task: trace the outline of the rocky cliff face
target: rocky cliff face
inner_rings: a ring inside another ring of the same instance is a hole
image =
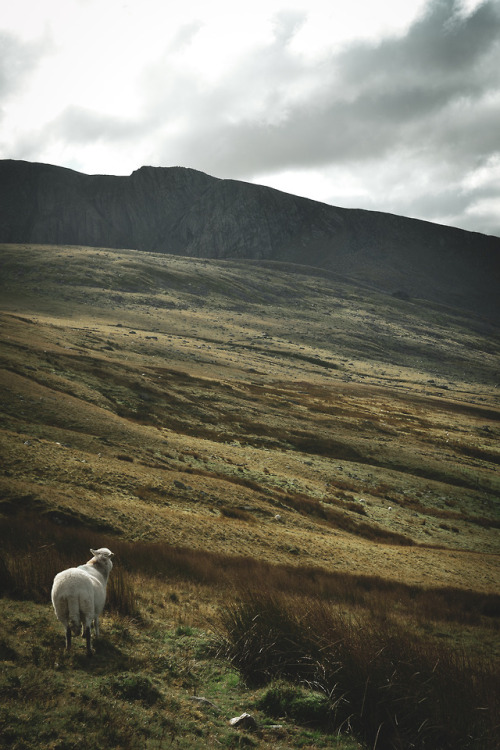
[[[220,180],[190,169],[142,167],[128,177],[89,175],[50,165],[7,160],[0,162],[0,242],[84,245],[134,249],[210,258],[238,258],[275,260],[317,267],[344,275],[389,293],[400,293],[462,307],[490,316],[499,316],[498,291],[500,284],[500,239],[479,234],[383,213],[337,208],[264,187],[231,180]]]

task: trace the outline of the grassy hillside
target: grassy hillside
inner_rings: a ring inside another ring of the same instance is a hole
[[[295,610],[314,614],[317,600],[374,623],[391,618],[389,640],[409,633],[456,655],[465,651],[488,684],[478,662],[498,659],[499,511],[498,333],[487,320],[423,301],[379,294],[337,276],[286,264],[190,259],[129,251],[6,245],[1,246],[1,428],[0,511],[7,634],[1,645],[9,665],[6,687],[14,747],[35,747],[37,742],[15,735],[29,694],[43,703],[39,681],[50,666],[50,705],[62,722],[46,746],[71,747],[79,743],[70,725],[67,690],[84,699],[96,726],[102,726],[98,695],[114,696],[106,705],[115,741],[95,733],[93,746],[197,747],[209,741],[238,747],[243,735],[227,727],[227,712],[268,711],[273,700],[251,689],[252,649],[245,665],[232,645],[236,632],[230,602],[246,601],[243,592],[257,584],[269,594],[299,598]],[[62,567],[85,561],[89,547],[104,544],[118,553],[113,577],[122,583],[91,666],[80,653],[62,655],[63,635],[46,602],[53,574]],[[300,715],[279,703],[282,728],[243,736],[258,747],[321,747],[334,726],[356,732],[342,747],[389,742],[375,717],[371,733],[345,717],[300,730]],[[268,680],[285,678],[311,689],[311,674],[290,675],[282,664],[265,667]],[[223,704],[218,718],[207,719],[203,705],[189,699],[202,689]],[[135,719],[124,735],[116,728],[126,700]],[[288,623],[288,603],[279,602],[279,624]],[[154,659],[179,662],[159,669]],[[132,673],[136,688],[123,687]],[[333,694],[326,679],[321,695]],[[164,720],[176,716],[175,729]]]

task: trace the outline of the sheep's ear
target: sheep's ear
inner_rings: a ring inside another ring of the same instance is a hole
[[[90,552],[93,553],[91,554],[95,556],[97,553],[97,551],[92,549],[91,547]]]

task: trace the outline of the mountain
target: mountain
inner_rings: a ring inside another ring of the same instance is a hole
[[[500,238],[379,212],[339,208],[253,184],[215,178],[194,170],[180,167],[162,168],[142,167],[128,176],[88,175],[57,166],[4,159],[0,164],[0,242],[127,248],[189,256],[224,259],[237,258],[280,261],[320,268],[389,294],[421,298],[499,319],[498,290],[500,286]]]

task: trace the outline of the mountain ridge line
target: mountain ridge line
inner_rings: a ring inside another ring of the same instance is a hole
[[[500,283],[500,238],[412,218],[358,208],[340,208],[267,187],[230,179],[220,179],[187,167],[140,167],[129,176],[89,175],[59,166],[13,160],[0,160],[0,242],[69,245],[134,249],[191,257],[285,262],[345,275],[359,284],[367,284],[382,292],[438,302],[499,320],[498,290]]]

